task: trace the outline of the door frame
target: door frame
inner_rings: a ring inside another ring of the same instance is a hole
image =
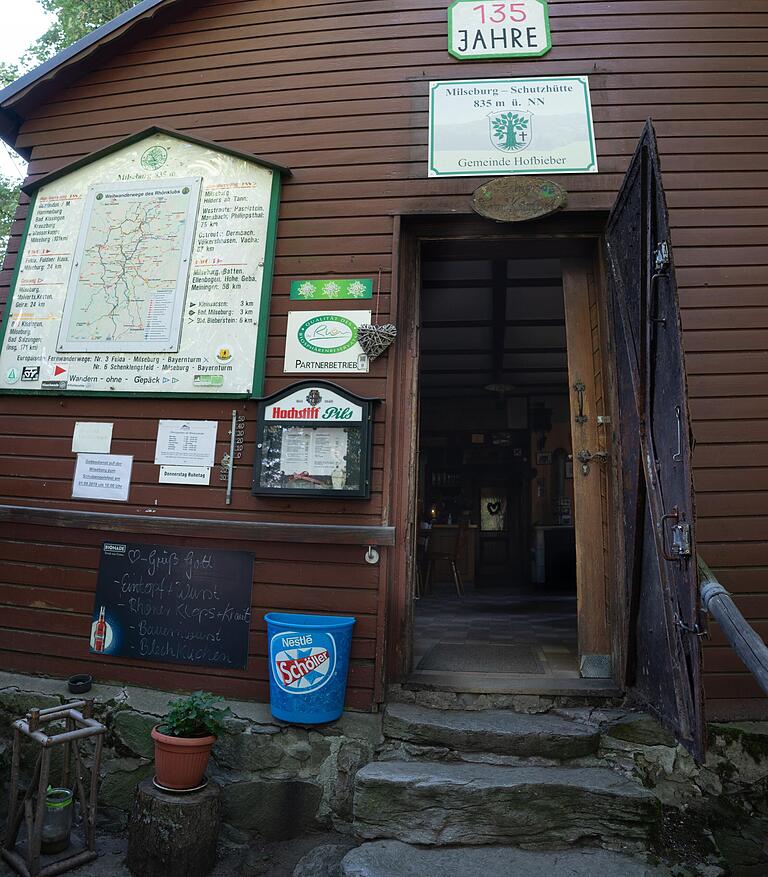
[[[396,302],[392,302],[398,328],[398,354],[392,374],[391,416],[394,420],[389,463],[393,476],[390,512],[399,537],[393,551],[387,593],[386,679],[388,683],[405,683],[411,670],[416,531],[416,495],[418,471],[418,403],[421,243],[428,241],[494,241],[514,243],[557,241],[560,258],[585,262],[593,283],[601,336],[604,340],[601,352],[602,381],[608,415],[616,411],[612,356],[611,322],[601,244],[607,214],[601,212],[567,213],[534,222],[504,225],[472,215],[401,215],[395,225],[399,229],[393,273]],[[620,508],[615,457],[606,469],[609,539],[609,556],[605,558],[605,580],[612,583],[605,593],[606,642],[612,656],[612,678],[605,682],[623,685],[625,656],[622,632],[626,630],[619,585],[623,559],[623,540],[613,509]],[[608,445],[612,444],[615,422],[604,430],[609,437]]]

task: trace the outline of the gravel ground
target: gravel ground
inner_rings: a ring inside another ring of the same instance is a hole
[[[319,833],[285,841],[236,846],[220,844],[218,862],[210,877],[292,877],[294,867],[301,858],[314,847],[324,844],[342,843],[348,839],[334,833]],[[71,872],[76,877],[134,877],[124,864],[127,847],[127,837],[100,833],[97,839],[98,858],[89,864]],[[16,873],[0,860],[0,877],[12,877]]]

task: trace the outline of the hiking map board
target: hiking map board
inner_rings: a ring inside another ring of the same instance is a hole
[[[244,669],[247,664],[253,570],[253,557],[249,552],[206,549],[113,541],[102,544],[90,638],[90,653],[157,661]]]
[[[0,353],[0,393],[190,395],[249,396],[261,393],[280,180],[280,169],[203,142],[155,128],[43,180],[35,192],[2,333]]]

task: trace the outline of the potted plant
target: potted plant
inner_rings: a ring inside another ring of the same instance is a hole
[[[212,694],[201,691],[197,691],[184,698],[169,702],[169,711],[164,720],[153,728],[151,732],[155,747],[156,783],[165,788],[179,791],[194,789],[201,785],[208,762],[211,749],[217,737],[223,728],[223,719],[231,713],[230,708],[217,705],[220,699]]]

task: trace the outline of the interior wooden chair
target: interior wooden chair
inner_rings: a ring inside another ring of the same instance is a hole
[[[467,524],[463,522],[453,530],[440,532],[439,539],[435,538],[435,529],[429,532],[426,550],[427,567],[424,583],[424,594],[429,593],[432,583],[437,562],[441,560],[446,561],[450,566],[459,599],[464,596],[464,590],[463,583],[457,562],[460,557],[466,536]]]

